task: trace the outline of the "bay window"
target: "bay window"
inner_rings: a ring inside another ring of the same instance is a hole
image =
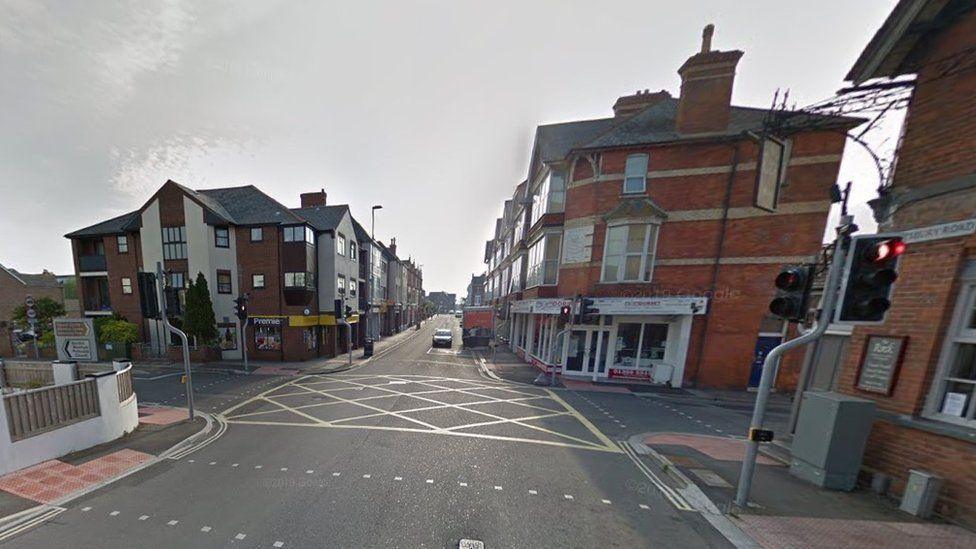
[[[537,285],[553,285],[557,283],[561,234],[547,234],[529,247],[529,257],[526,284],[527,288]]]
[[[532,226],[544,215],[548,213],[558,213],[564,211],[565,203],[565,174],[560,170],[551,170],[533,194],[533,204],[531,221],[530,226]]]
[[[646,282],[651,281],[658,230],[658,224],[629,224],[608,227],[605,242],[601,281],[606,282]]]
[[[976,279],[970,279],[961,290],[954,321],[945,335],[947,339],[944,347],[943,356],[929,404],[930,411],[936,418],[970,427],[976,427]],[[966,269],[976,276],[976,263],[970,262]]]

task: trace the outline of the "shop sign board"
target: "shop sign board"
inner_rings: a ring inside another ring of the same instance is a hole
[[[269,326],[280,327],[284,325],[285,317],[251,317],[250,320],[251,324],[255,326]]]
[[[562,307],[566,305],[573,305],[574,300],[571,298],[541,298],[532,300],[525,300],[512,303],[510,311],[514,313],[554,314],[559,314]]]
[[[708,297],[669,297],[601,298],[593,298],[593,307],[599,310],[601,315],[680,315],[689,314],[698,315],[705,314],[708,302]]]
[[[650,382],[652,379],[652,369],[638,369],[616,368],[608,368],[608,378],[631,380],[646,382]]]

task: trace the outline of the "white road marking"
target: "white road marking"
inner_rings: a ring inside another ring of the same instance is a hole
[[[459,482],[459,486],[463,487],[467,487],[469,485],[465,482]]]
[[[602,499],[602,502],[605,504],[612,504],[611,500],[606,499]]]
[[[398,476],[394,477],[394,480],[397,481],[401,481],[403,480],[402,477]]]
[[[89,507],[84,507],[80,510],[83,512],[87,512],[91,510],[93,508]]]
[[[260,469],[264,466],[260,465],[256,465],[255,464],[254,469]]]
[[[432,479],[426,479],[426,483],[429,484],[433,484],[434,480]]]
[[[194,463],[195,461],[196,460],[190,459],[189,458],[188,463]]]
[[[273,543],[273,547],[278,548],[280,548],[284,546],[284,543],[281,541],[276,541]]]
[[[362,478],[367,479],[371,478],[371,474],[366,474],[362,475]]]
[[[138,520],[143,521],[147,520],[149,517],[149,515],[143,515],[139,517]]]
[[[574,498],[573,496],[568,494],[564,494],[564,498],[568,500],[573,500]]]
[[[341,475],[341,473],[339,472],[334,472],[333,471],[332,476],[337,477]],[[305,472],[310,473],[311,473],[311,470]]]
[[[242,533],[238,533],[235,537],[235,539],[240,540],[242,540],[246,538],[246,535]]]
[[[500,491],[502,490],[502,486],[496,486],[498,485],[494,486],[494,489],[498,491]]]
[[[215,461],[213,461],[208,464],[211,466],[216,465],[217,462]]]
[[[529,491],[528,489],[529,494],[533,495],[537,495],[539,493],[535,490],[530,489]]]
[[[281,470],[280,471],[284,472],[289,470],[288,469],[287,467],[283,467],[279,469]]]
[[[209,526],[203,526],[200,531],[206,533],[211,531],[213,529]]]
[[[109,513],[110,516],[116,516],[120,514],[120,512],[116,510]]]
[[[176,520],[171,520],[166,523],[170,526],[175,526],[180,521]]]
[[[639,507],[642,509],[647,510],[651,508],[648,505],[644,504],[639,504]]]

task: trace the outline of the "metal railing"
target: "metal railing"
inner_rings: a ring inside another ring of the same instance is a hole
[[[131,366],[116,374],[118,389],[118,395],[120,403],[124,402],[130,398],[133,394],[132,376],[131,373],[132,369]]]
[[[100,409],[97,383],[94,378],[67,384],[30,390],[10,395],[3,396],[3,404],[6,413],[11,442],[15,442],[77,422],[100,415]]]

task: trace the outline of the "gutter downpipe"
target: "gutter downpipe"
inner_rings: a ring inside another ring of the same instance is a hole
[[[709,311],[704,317],[701,335],[698,345],[695,370],[691,380],[692,386],[697,386],[697,381],[699,376],[710,318],[710,311],[716,290],[721,257],[723,252],[728,222],[728,216],[731,200],[731,193],[739,163],[741,134],[734,143],[731,164],[731,168],[727,182],[723,206],[722,222],[719,237],[716,248],[709,291]]]

